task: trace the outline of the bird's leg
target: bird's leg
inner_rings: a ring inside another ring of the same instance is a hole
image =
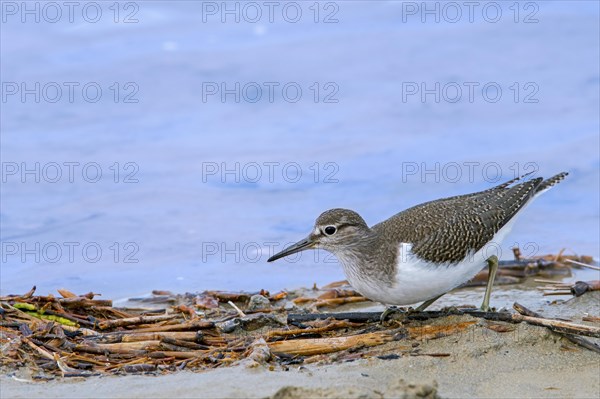
[[[445,294],[442,294],[438,296],[428,300],[424,302],[419,306],[417,307],[415,311],[419,311],[417,312],[423,311],[428,307],[442,296]]]
[[[489,305],[492,288],[498,267],[498,259],[496,255],[493,255],[487,259],[488,269],[489,267],[488,279],[485,293],[483,302],[481,308],[482,311],[490,311]]]

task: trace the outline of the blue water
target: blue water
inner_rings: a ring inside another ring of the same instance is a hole
[[[572,175],[526,210],[501,248],[503,258],[511,258],[510,248],[516,243],[528,254],[566,252],[599,256],[600,115],[599,12],[597,2],[556,1],[520,3],[517,17],[512,2],[501,2],[502,17],[496,22],[476,8],[470,23],[467,8],[456,23],[449,22],[455,14],[441,14],[439,20],[408,7],[422,2],[320,2],[316,24],[314,2],[298,2],[303,14],[295,24],[292,9],[283,18],[281,2],[269,22],[268,9],[259,1],[263,18],[253,23],[254,14],[224,15],[205,8],[209,2],[171,1],[120,2],[116,24],[113,2],[100,2],[103,16],[93,24],[94,15],[76,9],[71,23],[65,7],[56,23],[53,14],[40,14],[40,22],[20,10],[3,8],[1,31],[1,133],[2,180],[0,222],[2,245],[1,294],[25,292],[34,284],[42,294],[64,287],[76,292],[95,291],[112,298],[143,294],[157,288],[181,292],[207,289],[270,290],[326,283],[344,278],[340,266],[323,252],[306,253],[297,260],[266,264],[269,254],[306,235],[319,213],[334,206],[356,209],[371,225],[422,201],[481,190],[530,170],[544,177],[567,169]],[[56,86],[62,89],[62,97],[56,101]],[[221,98],[222,83],[229,94]],[[22,97],[22,83],[30,92]],[[72,102],[67,86],[74,87]]]

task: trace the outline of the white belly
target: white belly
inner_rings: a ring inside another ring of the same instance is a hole
[[[360,293],[372,300],[389,305],[408,305],[427,300],[445,293],[457,287],[475,276],[486,264],[483,254],[478,253],[457,264],[440,266],[419,259],[410,252],[410,244],[402,244],[400,251],[408,251],[399,265],[394,284],[390,286],[369,280],[355,278],[351,275],[347,276],[351,285]]]

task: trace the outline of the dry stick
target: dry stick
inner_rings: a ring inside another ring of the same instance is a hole
[[[22,295],[12,295],[1,297],[0,296],[0,301],[15,301],[28,299],[34,295],[32,294],[36,291],[36,286],[33,286],[31,290],[26,293]]]
[[[180,331],[184,331],[202,329],[208,329],[216,327],[213,321],[197,321],[190,321],[192,322],[171,325],[167,325],[131,330],[131,332],[139,333],[146,332],[157,332]],[[130,331],[122,331],[121,333],[127,333]]]
[[[96,348],[102,350],[112,353],[129,353],[133,351],[142,351],[155,350],[159,349],[160,345],[160,340],[150,340],[148,341],[127,342],[123,343],[99,344],[94,345]]]
[[[584,338],[567,334],[556,332],[559,335],[564,337],[573,343],[600,354],[600,346]],[[521,305],[515,302],[513,306],[519,313],[529,316],[536,317],[542,317],[541,315],[528,309]]]
[[[198,331],[181,331],[177,332],[157,332],[139,333],[117,334],[107,334],[89,339],[89,342],[100,343],[123,343],[130,342],[153,341],[157,341],[167,339],[173,339],[197,343],[201,343],[205,345],[216,346],[222,346],[226,344],[222,337],[216,336],[205,335]]]
[[[564,290],[566,291],[561,291],[545,292],[544,291],[543,296],[553,296],[568,295],[572,295],[572,293],[569,289],[568,291]]]
[[[543,316],[528,309],[526,307],[515,302],[513,307],[519,314],[512,315],[514,319],[517,320],[521,319],[527,323],[546,327],[560,334],[572,334],[585,335],[589,337],[600,338],[600,327],[592,327],[581,324],[569,323],[564,321],[548,319],[544,318]]]
[[[569,259],[565,259],[565,261],[570,263],[595,270],[599,270],[600,272],[600,267],[589,265],[585,263],[584,263]]]
[[[335,352],[351,348],[357,346],[373,346],[380,345],[393,340],[394,333],[388,331],[383,332],[377,332],[357,335],[344,337],[319,338],[313,339],[303,339],[274,342],[268,344],[272,352],[276,354],[297,355],[305,356]]]
[[[147,355],[151,358],[156,359],[168,358],[171,357],[181,359],[189,359],[200,358],[206,355],[206,351],[190,351],[186,352],[172,351],[155,351]]]
[[[563,333],[581,335],[600,338],[600,327],[594,327],[572,323],[549,319],[526,316],[519,314],[515,314],[511,317],[516,321],[524,321],[529,324],[547,327],[555,331]]]
[[[71,326],[61,325],[61,328],[66,331],[72,332],[76,332],[80,333],[84,336],[89,337],[93,337],[98,336],[101,334],[91,329],[79,327],[81,328],[79,328]]]
[[[211,349],[209,346],[198,344],[194,342],[183,340],[167,337],[162,337],[161,342],[172,345],[174,345],[185,348],[188,350],[190,349],[197,350],[206,350]]]
[[[203,334],[196,332],[192,331],[188,332],[155,332],[123,335],[121,341],[122,342],[135,342],[151,340],[161,340],[167,338],[187,341],[196,342],[201,342],[204,338]]]
[[[25,337],[20,338],[43,357],[50,360],[54,361],[54,356],[48,351],[47,350],[40,347],[27,338]]]
[[[93,341],[99,343],[106,343],[106,344],[122,342],[132,342],[145,341],[160,340],[166,337],[185,340],[188,341],[198,341],[203,338],[202,334],[195,331],[177,331],[155,332],[137,332],[136,330],[127,333],[123,332],[105,334],[94,338]]]
[[[112,300],[96,300],[90,299],[83,297],[77,297],[73,298],[55,298],[53,299],[62,305],[70,307],[88,307],[99,306],[112,307]]]
[[[118,309],[111,306],[97,306],[95,309],[100,312],[105,312],[109,313],[118,318],[130,318],[135,316],[135,314],[128,313],[123,310]]]
[[[316,334],[342,328],[355,327],[361,326],[364,323],[352,323],[345,321],[336,321],[323,327],[315,328],[298,329],[286,330],[275,330],[267,332],[266,337],[267,339],[275,337],[281,337],[298,335],[307,334]]]
[[[534,279],[535,282],[547,283],[552,284],[561,284],[568,285],[570,284],[564,283],[563,283],[559,281],[544,279]]]
[[[520,321],[514,320],[509,312],[486,312],[475,309],[471,310],[463,309],[465,310],[431,311],[425,311],[421,312],[415,311],[409,311],[405,313],[405,318],[411,320],[425,320],[453,315],[468,315],[494,321],[502,321],[515,323]],[[299,314],[288,314],[287,320],[288,324],[300,323],[318,320],[332,319],[337,320],[347,320],[351,322],[359,322],[363,323],[374,322],[379,322],[381,317],[381,312],[344,312],[340,313],[321,313]]]
[[[100,361],[88,356],[84,356],[79,354],[75,354],[71,353],[70,355],[69,353],[69,360],[73,361],[77,361],[84,362],[96,365],[97,366],[106,367],[106,363],[111,361],[110,360]]]
[[[240,309],[230,300],[230,301],[226,302],[235,309],[239,316],[240,317],[246,317],[246,316],[242,310]]]
[[[171,320],[178,317],[175,313],[170,315],[144,316],[142,316],[127,318],[103,321],[97,324],[100,329],[107,329],[134,325],[152,323],[162,321]]]
[[[105,367],[103,371],[108,371],[116,368],[120,368],[125,366],[138,364],[143,363],[149,360],[149,357],[145,356],[126,362],[119,363]]]

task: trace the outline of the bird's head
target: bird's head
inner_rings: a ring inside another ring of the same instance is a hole
[[[279,252],[268,259],[268,263],[278,259],[304,250],[320,248],[335,253],[351,247],[357,244],[363,238],[369,235],[371,231],[365,222],[359,214],[351,210],[336,208],[324,212],[317,218],[312,232],[305,238]]]

